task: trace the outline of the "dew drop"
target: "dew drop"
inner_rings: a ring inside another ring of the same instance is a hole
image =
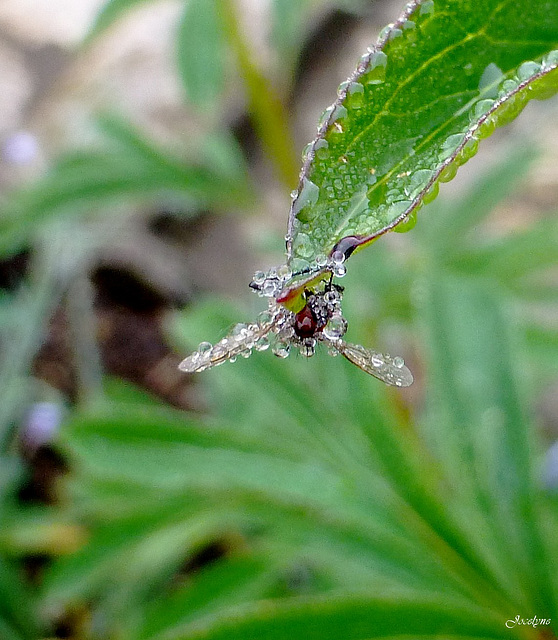
[[[347,329],[347,322],[344,317],[340,314],[334,314],[329,320],[323,330],[324,336],[329,339],[334,340],[341,338],[345,333]]]
[[[318,121],[318,130],[322,130],[321,129],[329,119],[334,109],[334,105],[329,105],[322,113]]]
[[[320,138],[315,143],[314,148],[315,154],[318,158],[323,159],[329,157],[329,149],[328,151],[329,144],[326,139]]]
[[[420,9],[419,15],[423,16],[424,15],[432,15],[434,12],[435,7],[434,2],[434,0],[426,0],[428,1],[422,3]]]
[[[331,123],[335,123],[339,120],[346,118],[348,114],[347,109],[343,105],[339,104],[333,108],[331,116]]]
[[[364,103],[364,89],[363,85],[357,82],[351,82],[348,86],[348,91],[347,100],[351,108],[360,109]]]
[[[496,98],[498,91],[498,87],[504,77],[502,70],[494,63],[491,63],[486,66],[481,75],[478,87],[480,93],[487,98]]]
[[[494,105],[494,101],[490,99],[485,99],[477,102],[473,107],[470,113],[470,121],[474,123],[489,111]]]
[[[322,253],[316,256],[315,261],[316,265],[321,268],[322,267],[323,267],[327,264],[328,260],[326,255]]]
[[[525,91],[521,91],[510,97],[498,107],[494,114],[495,125],[499,127],[507,124],[516,118],[523,109],[528,101],[528,97]]]
[[[499,97],[505,97],[509,94],[517,90],[518,84],[515,79],[507,78],[501,85],[499,93]]]
[[[541,70],[541,66],[539,63],[532,61],[527,61],[520,65],[517,71],[517,76],[520,82],[526,81],[536,74]]]
[[[381,84],[385,79],[388,56],[383,51],[378,51],[373,53],[370,58],[368,70],[367,69],[365,80],[368,84]]]
[[[212,349],[212,344],[208,342],[201,342],[199,345],[197,350],[199,354],[203,356],[204,355],[208,354]]]
[[[423,198],[423,203],[427,204],[433,201],[437,196],[439,192],[439,182],[435,182],[432,186],[426,193]]]
[[[319,195],[319,187],[307,178],[304,178],[302,188],[297,198],[293,203],[292,210],[293,215],[297,216],[301,210],[307,206],[312,206],[317,202]]]
[[[388,221],[392,221],[404,213],[410,206],[412,202],[405,200],[401,200],[392,203],[387,210]]]
[[[380,40],[386,37],[388,37],[391,30],[394,26],[394,25],[395,24],[391,23],[387,25],[380,31],[379,36]]]
[[[292,275],[292,271],[290,267],[285,264],[278,267],[277,272],[278,277],[282,280],[288,280]]]
[[[216,359],[224,356],[227,354],[227,350],[225,346],[220,343],[219,343],[213,348],[212,353],[212,357]]]
[[[266,274],[262,271],[256,271],[253,276],[253,282],[257,284],[261,284],[265,281],[266,277]]]
[[[395,356],[393,360],[393,365],[397,368],[402,368],[404,365],[404,360],[402,357],[398,356]]]
[[[310,267],[310,263],[306,260],[298,257],[296,257],[291,260],[290,265],[292,269],[294,274],[298,274],[299,273],[304,272]]]
[[[274,297],[278,294],[281,289],[281,286],[279,281],[275,279],[268,279],[262,284],[261,292],[264,297]]]
[[[270,323],[273,319],[273,318],[272,314],[268,311],[263,311],[257,316],[257,320],[260,325],[266,325]]]
[[[351,82],[349,85],[348,90],[351,95],[355,94],[359,94],[364,92],[364,88],[363,85],[357,82]]]
[[[414,209],[408,216],[401,221],[398,225],[394,227],[393,231],[400,233],[405,233],[413,229],[416,225],[417,219],[416,212]]]
[[[269,336],[262,336],[256,343],[254,348],[258,351],[263,351],[267,350],[270,346],[270,341],[268,337]]]
[[[290,352],[290,345],[288,342],[278,341],[273,345],[272,350],[275,355],[280,358],[287,358]]]
[[[547,69],[558,65],[558,50],[553,50],[546,55],[543,59],[542,64],[543,68]]]
[[[461,165],[465,164],[468,160],[472,158],[478,151],[479,143],[477,139],[473,137],[467,141],[467,142],[461,150],[456,158],[456,162]]]
[[[456,150],[463,141],[464,137],[464,134],[460,133],[458,134],[454,134],[448,137],[443,143],[440,149],[439,158],[442,162],[454,154]]]
[[[477,130],[476,135],[479,139],[483,139],[489,137],[494,131],[496,127],[496,121],[492,116],[485,119]]]
[[[300,347],[300,353],[305,357],[311,357],[314,355],[315,351],[315,341],[311,342],[312,341],[305,341]]]
[[[304,258],[308,258],[312,256],[314,252],[313,244],[310,238],[307,234],[303,233],[299,233],[296,237],[294,241],[293,248],[296,254],[301,256]]]
[[[231,332],[231,335],[236,338],[244,336],[246,334],[247,326],[245,323],[237,323],[233,328]]]
[[[345,260],[345,254],[341,251],[335,250],[337,251],[334,251],[331,257],[332,262],[335,264],[342,264]]]
[[[529,88],[532,94],[532,97],[538,100],[543,100],[554,96],[558,90],[558,69],[555,68],[544,75],[533,82],[533,83]]]
[[[440,174],[438,178],[440,182],[449,182],[454,178],[457,173],[458,167],[457,163],[451,162],[450,164],[446,165]]]
[[[411,174],[409,183],[405,189],[405,192],[408,197],[412,199],[416,197],[421,192],[431,179],[434,173],[429,169],[419,169]]]
[[[339,96],[339,97],[347,90],[350,83],[349,79],[345,81],[343,81],[338,87],[337,92]]]
[[[358,66],[365,69],[367,68],[369,63],[370,51],[361,56],[359,61],[359,65]]]

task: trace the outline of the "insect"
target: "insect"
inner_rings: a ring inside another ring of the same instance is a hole
[[[332,282],[334,274],[345,275],[344,262],[357,245],[357,238],[348,238],[337,243],[328,260],[319,260],[316,267],[293,274],[287,265],[272,269],[267,273],[257,272],[249,286],[261,296],[269,299],[267,310],[262,312],[254,323],[236,325],[231,333],[212,346],[209,342],[202,342],[196,351],[183,360],[179,366],[181,370],[189,373],[200,372],[228,361],[234,362],[238,357],[248,357],[253,350],[262,351],[271,347],[276,356],[286,358],[295,347],[306,357],[312,356],[320,342],[327,346],[331,356],[340,354],[363,371],[392,386],[406,387],[412,384],[413,376],[400,356],[393,357],[343,340],[347,327],[347,322],[342,313],[341,304],[344,288]]]
[[[322,189],[309,178],[315,158],[328,150],[327,135],[343,136],[345,130],[340,121],[348,113],[345,102],[363,98],[366,83],[368,93],[376,87],[376,76],[361,81],[387,55],[378,53],[389,42],[391,31],[401,33],[409,19],[420,6],[420,0],[414,0],[408,4],[399,20],[382,34],[375,48],[369,49],[350,78],[339,86],[337,101],[325,110],[318,126],[318,136],[307,148],[297,190],[293,191],[286,236],[286,265],[255,273],[250,286],[257,294],[268,299],[268,307],[253,323],[236,325],[232,332],[214,345],[204,342],[178,366],[181,370],[190,373],[202,371],[240,357],[248,357],[253,350],[265,350],[269,348],[279,357],[286,358],[294,348],[308,358],[313,355],[319,343],[323,343],[332,355],[340,354],[363,371],[390,385],[405,387],[412,384],[413,376],[400,356],[394,357],[345,341],[347,323],[340,308],[344,289],[332,281],[334,277],[343,277],[346,272],[346,261],[354,251],[362,248],[404,221],[410,222],[415,204],[406,207],[366,234],[356,236],[358,227],[350,227],[350,221],[363,216],[369,205],[368,188],[378,180],[374,166],[365,172],[365,184],[350,186],[355,192],[346,204],[333,230],[339,239],[330,250],[327,240],[321,236],[319,246],[312,246],[312,228],[309,224],[309,210],[327,190]],[[349,159],[354,151],[339,156],[338,176],[349,173]],[[317,247],[325,248],[328,255],[317,253]],[[348,136],[347,143],[355,138]]]

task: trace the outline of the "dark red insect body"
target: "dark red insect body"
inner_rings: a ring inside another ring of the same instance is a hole
[[[300,338],[312,338],[318,329],[319,329],[317,319],[314,313],[308,304],[306,304],[303,309],[296,314],[293,328],[296,335]]]

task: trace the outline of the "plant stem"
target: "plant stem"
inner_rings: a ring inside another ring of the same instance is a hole
[[[248,101],[248,108],[256,131],[266,152],[272,161],[281,180],[288,189],[292,189],[298,181],[299,163],[290,129],[288,114],[281,100],[268,81],[253,62],[240,30],[233,0],[222,0],[220,7],[220,15],[230,44],[235,54],[241,74],[244,80]]]

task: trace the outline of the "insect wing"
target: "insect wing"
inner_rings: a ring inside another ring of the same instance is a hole
[[[210,349],[213,353],[208,352],[206,356],[203,351],[195,351],[181,362],[178,367],[182,371],[189,373],[193,373],[200,372],[223,363],[232,358],[236,355],[232,350],[227,350],[223,345],[222,349],[219,343]]]
[[[213,346],[207,342],[201,343],[196,351],[183,360],[178,367],[181,371],[188,373],[200,372],[221,364],[227,361],[236,359],[239,355],[248,357],[253,349],[260,349],[263,341],[278,322],[279,314],[275,314],[263,321],[246,325],[242,324],[237,325],[231,334],[221,340]]]
[[[334,348],[348,360],[365,372],[377,378],[387,384],[399,387],[409,387],[413,382],[413,377],[411,372],[404,364],[402,358],[398,357],[392,358],[391,356],[377,352],[359,345],[348,343],[342,340],[328,340],[328,344]]]

